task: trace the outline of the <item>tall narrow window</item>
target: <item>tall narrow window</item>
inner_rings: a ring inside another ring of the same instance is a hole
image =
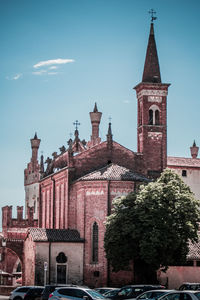
[[[93,225],[92,240],[92,261],[96,263],[98,262],[98,226],[96,222],[95,221]]]
[[[159,125],[159,110],[156,110],[155,113],[155,125]]]
[[[149,125],[153,125],[153,111],[151,108],[149,111]]]

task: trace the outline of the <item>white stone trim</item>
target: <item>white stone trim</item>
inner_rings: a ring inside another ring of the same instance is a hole
[[[137,92],[137,97],[139,98],[143,96],[167,96],[168,92],[165,90],[151,90],[143,89],[145,90],[141,90],[138,94]]]
[[[152,139],[157,140],[162,139],[162,133],[160,132],[148,132],[148,137]]]
[[[161,103],[162,101],[162,97],[160,96],[148,96],[148,102],[152,102]]]

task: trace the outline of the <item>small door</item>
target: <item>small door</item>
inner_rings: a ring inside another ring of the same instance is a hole
[[[67,282],[67,264],[57,264],[57,284],[66,284]]]

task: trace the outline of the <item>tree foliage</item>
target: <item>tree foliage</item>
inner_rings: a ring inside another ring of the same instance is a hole
[[[194,242],[198,241],[197,231],[200,218],[199,210],[200,206],[190,189],[177,174],[167,168],[161,175],[158,180],[140,188],[138,193],[132,193],[125,197],[118,198],[113,204],[113,213],[107,218],[104,242],[107,257],[115,272],[129,267],[130,261],[134,261],[136,266],[138,264],[144,266],[146,271],[149,267],[150,273],[160,268],[166,269],[170,265],[185,262],[189,248],[189,241]]]

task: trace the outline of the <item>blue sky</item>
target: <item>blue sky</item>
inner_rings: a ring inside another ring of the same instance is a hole
[[[157,13],[155,24],[155,34],[163,83],[171,83],[168,98],[168,155],[190,157],[189,148],[195,139],[198,146],[200,145],[199,115],[200,109],[200,62],[199,58],[200,48],[200,0],[180,0],[72,0],[0,0],[0,110],[1,114],[0,123],[1,130],[0,147],[1,163],[0,186],[0,205],[24,205],[23,171],[31,156],[30,140],[36,132],[41,140],[39,155],[49,156],[63,145],[67,146],[67,141],[74,132],[73,121],[78,120],[81,124],[79,128],[80,138],[88,140],[91,134],[89,114],[97,101],[98,108],[103,114],[100,129],[101,138],[105,140],[110,116],[112,119],[112,128],[114,140],[134,151],[137,150],[136,128],[137,120],[137,104],[135,92],[132,88],[141,81],[150,25],[150,16],[148,12],[152,7]]]

